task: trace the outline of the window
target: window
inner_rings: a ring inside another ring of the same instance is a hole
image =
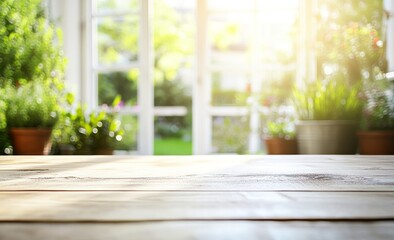
[[[259,109],[261,99],[256,98],[268,82],[285,79],[292,81],[295,77],[295,48],[291,40],[298,9],[298,1],[270,2],[251,0],[241,2],[237,1],[204,0],[200,1],[170,1],[166,0],[140,1],[91,0],[90,8],[91,40],[92,44],[91,75],[87,93],[91,97],[90,104],[95,107],[109,105],[116,95],[120,95],[123,100],[119,111],[130,128],[128,135],[135,135],[137,124],[140,131],[144,131],[148,124],[155,124],[154,133],[140,134],[136,146],[125,141],[123,148],[140,150],[146,145],[151,146],[141,152],[153,153],[153,141],[159,146],[163,139],[179,138],[193,140],[193,153],[232,152],[256,152],[260,149]],[[229,147],[232,135],[221,134],[223,127],[233,130],[240,139]],[[149,122],[143,122],[143,115]],[[152,105],[152,94],[155,100]],[[246,134],[250,128],[252,133]],[[193,50],[197,45],[198,51]]]
[[[234,153],[258,152],[261,148],[260,137],[260,107],[270,97],[266,90],[266,86],[278,82],[294,82],[296,77],[296,51],[295,44],[299,5],[298,1],[259,1],[255,0],[241,1],[207,0],[199,2],[200,41],[204,43],[200,51],[206,51],[200,55],[200,72],[207,74],[200,74],[204,87],[198,91],[208,92],[204,97],[208,99],[200,106],[201,110],[201,119],[205,119],[205,125],[201,124],[199,132],[204,133],[203,129],[211,129],[203,136],[205,144],[199,148],[201,152]]]
[[[79,83],[83,85],[81,99],[88,103],[91,109],[110,104],[116,95],[120,95],[123,101],[119,109],[124,122],[128,123],[128,139],[121,149],[135,151],[141,154],[152,154],[162,139],[179,138],[189,140],[188,147],[192,144],[193,152],[199,154],[230,152],[260,152],[261,113],[272,100],[285,99],[290,94],[285,91],[272,93],[270,86],[286,89],[297,80],[312,79],[325,68],[316,57],[316,33],[319,29],[316,16],[318,4],[313,0],[278,0],[274,1],[244,0],[88,0],[84,1],[70,0],[62,4],[68,20],[62,21],[65,28],[65,50],[73,59],[79,49],[82,54],[81,61],[69,61],[69,66],[76,71],[87,71]],[[74,50],[75,36],[80,34],[74,24],[75,11],[71,6],[85,7],[84,44]],[[391,41],[387,41],[389,71],[392,70],[393,58]],[[393,18],[388,18],[387,36],[391,40]],[[387,8],[392,9],[391,1],[384,1]],[[235,135],[240,144],[231,142]],[[176,98],[170,96],[183,96]]]

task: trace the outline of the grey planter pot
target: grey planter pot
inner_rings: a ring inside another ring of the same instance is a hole
[[[299,154],[355,154],[357,150],[357,137],[356,133],[357,129],[357,123],[353,121],[335,120],[319,120],[315,121],[311,120],[312,121],[299,121],[296,126],[297,130],[297,138],[299,146]]]

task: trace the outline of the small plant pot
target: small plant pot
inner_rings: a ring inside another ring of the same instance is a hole
[[[51,143],[50,138],[52,129],[25,128],[24,128],[11,128],[10,133],[12,141],[13,149],[13,153],[17,155],[48,155],[51,149]]]
[[[67,144],[59,144],[58,146],[60,154],[63,155],[73,155],[75,152],[75,147],[73,145]]]
[[[358,131],[359,151],[360,154],[373,155],[394,155],[394,131]]]
[[[73,154],[76,155],[92,155],[94,152],[88,147],[84,147],[82,148],[76,149]]]
[[[295,139],[291,139],[277,138],[267,138],[266,137],[265,142],[267,149],[267,153],[270,154],[297,154],[298,152],[298,145],[296,140]]]

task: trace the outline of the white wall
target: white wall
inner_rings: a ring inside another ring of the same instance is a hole
[[[82,56],[82,51],[81,47],[82,39],[83,16],[81,6],[84,1],[82,0],[46,0],[49,12],[49,16],[54,20],[58,27],[62,28],[63,34],[63,50],[68,61],[65,75],[66,85],[67,89],[75,94],[76,98],[78,101],[82,99],[82,71],[83,67]]]

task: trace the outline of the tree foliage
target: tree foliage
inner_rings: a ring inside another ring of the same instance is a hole
[[[319,1],[317,48],[318,72],[320,76],[324,75],[324,65],[330,64],[333,70],[340,71],[346,74],[351,81],[359,81],[364,78],[373,78],[380,73],[387,71],[387,64],[385,56],[386,43],[385,42],[386,29],[385,28],[386,14],[383,9],[383,0],[372,1],[366,0],[350,0],[346,1],[332,0]]]
[[[63,74],[65,65],[65,59],[58,43],[62,40],[61,31],[55,28],[46,20],[43,8],[41,4],[41,0],[26,0],[22,1],[16,0],[3,0],[0,4],[0,79],[2,86],[6,83],[17,84],[22,78],[28,81],[35,80],[50,80],[57,84],[61,84],[59,80],[63,78]],[[54,40],[58,40],[57,44]]]

